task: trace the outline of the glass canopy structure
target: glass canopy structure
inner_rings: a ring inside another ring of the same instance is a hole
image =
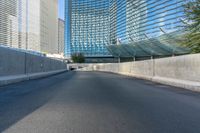
[[[130,57],[136,58],[145,57],[156,57],[169,56],[186,54],[190,52],[190,49],[182,47],[181,48],[179,44],[183,42],[182,36],[184,32],[179,31],[168,34],[165,34],[161,36],[140,41],[128,43],[129,44],[111,45],[107,47],[111,54],[115,57],[125,58]]]
[[[130,46],[126,44],[133,44],[133,41],[135,46],[131,45],[131,49],[138,47],[149,48],[149,50],[144,50],[159,55],[161,50],[166,50],[161,54],[168,54],[173,52],[169,52],[171,46],[165,46],[165,43],[160,43],[159,36],[166,37],[166,33],[170,35],[177,31],[182,30],[181,26],[184,18],[184,10],[183,6],[188,0],[67,0],[66,3],[65,28],[65,43],[66,47],[65,52],[66,56],[69,56],[74,53],[83,53],[87,57],[103,57],[112,55],[116,56],[115,52],[113,52],[112,48],[114,49],[119,47],[126,48]],[[168,38],[168,42],[170,42],[170,45],[175,45],[173,39]],[[159,49],[152,49],[154,43],[162,48]],[[130,51],[124,51],[126,56],[130,56]],[[120,46],[125,44],[127,46]],[[132,51],[131,54],[132,57]]]

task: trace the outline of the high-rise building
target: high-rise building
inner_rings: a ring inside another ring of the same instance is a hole
[[[147,4],[146,0],[139,0],[141,1],[134,0],[136,1],[131,0],[127,0],[126,5],[126,35],[124,39],[128,41],[128,40],[132,41],[132,40],[136,41],[141,40],[144,36],[144,32],[139,33],[144,25],[145,27],[145,22],[147,19]]]
[[[41,52],[50,53],[56,53],[57,51],[57,32],[58,16],[57,9],[58,5],[57,0],[1,0],[0,3],[0,44],[2,45],[6,45],[12,47]]]
[[[110,30],[111,28],[110,36],[110,40],[109,44],[118,44],[122,42],[126,35],[126,18],[127,20],[126,15],[126,0],[111,0],[110,3]]]
[[[18,47],[18,9],[17,11],[18,5],[17,0],[0,0],[0,44],[3,45],[7,45],[11,46]]]
[[[64,22],[65,24],[64,20],[60,19],[58,21],[58,54],[64,55],[64,24],[65,26]]]
[[[178,30],[179,30],[182,24],[182,18],[184,18],[184,9],[183,4],[190,0],[124,0],[68,0],[66,3],[66,12],[65,16],[66,20],[65,25],[66,25],[65,30],[65,46],[66,44],[65,54],[69,56],[74,53],[80,52],[88,56],[97,56],[101,57],[109,55],[106,48],[107,45],[118,44],[122,43],[123,44],[129,43],[134,41],[135,42],[146,39],[159,36],[163,34]]]
[[[66,45],[67,43],[66,52],[66,56],[69,56],[74,53],[82,53],[86,56],[104,56],[109,55],[105,46],[109,44],[109,23],[110,19],[109,12],[109,1],[107,0],[67,0],[66,3],[66,23],[66,35]]]
[[[189,0],[158,0],[160,1],[152,0],[111,0],[110,3],[110,12],[111,18],[110,22],[111,34],[110,39],[113,40],[109,43],[111,44],[115,44],[119,41],[123,43],[127,43],[131,41],[138,41],[153,37],[159,36],[159,35],[163,34],[163,31],[167,33],[180,29],[182,24],[182,18],[184,18],[184,11],[183,4]]]
[[[30,50],[38,51],[42,51],[41,50],[40,46],[41,48],[40,39],[42,38],[41,35],[40,30],[42,26],[40,22],[40,17],[41,15],[40,10],[41,6],[40,4],[40,0],[22,0],[23,2],[24,3],[19,5],[21,5],[21,8],[25,8],[21,11],[22,13],[24,15],[19,17],[24,21],[22,21],[22,25],[24,32],[23,30],[23,34],[26,34],[26,41],[24,41],[24,45],[27,47],[22,47],[22,48]],[[24,38],[23,36],[22,39]]]
[[[48,53],[57,53],[58,49],[58,30],[58,0],[40,0],[40,6],[41,4],[40,11],[40,26],[41,24],[40,32],[41,36],[40,43],[40,47],[41,45],[40,51]]]

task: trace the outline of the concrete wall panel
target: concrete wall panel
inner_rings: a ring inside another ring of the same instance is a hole
[[[145,60],[147,61],[142,61],[134,62],[130,63],[132,64],[131,74],[135,75],[148,76],[153,76],[154,74],[153,70],[154,72],[154,61],[152,60]]]
[[[93,70],[111,72],[128,75],[131,76],[142,78],[150,80],[157,82],[175,86],[184,88],[196,91],[200,91],[200,54],[192,54],[190,55],[186,55],[173,57],[165,58],[150,60],[131,62],[125,63],[95,64],[93,66]]]
[[[6,48],[0,48],[0,76],[7,76],[11,75],[24,74],[25,72],[25,53],[11,50]]]
[[[193,55],[182,56],[176,57],[172,57],[168,58],[160,59],[155,60],[155,75],[160,77],[164,77],[171,78],[187,80],[196,81],[200,82],[200,54],[195,54]]]
[[[5,48],[0,48],[0,76],[9,76],[16,75],[31,74],[43,72],[55,71],[57,70],[66,69],[66,63],[65,63],[62,61],[45,57],[40,56],[22,52],[11,49]]]

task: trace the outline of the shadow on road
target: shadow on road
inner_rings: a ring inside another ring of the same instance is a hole
[[[42,106],[50,100],[59,88],[56,88],[56,85],[61,83],[72,78],[75,73],[76,72],[70,72],[68,73],[63,73],[61,74],[35,80],[27,81],[10,85],[2,87],[0,87],[0,132],[2,132],[22,119],[36,110]]]

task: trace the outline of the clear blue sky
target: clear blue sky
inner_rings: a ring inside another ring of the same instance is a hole
[[[64,5],[65,1],[64,3],[65,0],[58,0],[59,2],[59,18],[63,19],[64,21]]]

